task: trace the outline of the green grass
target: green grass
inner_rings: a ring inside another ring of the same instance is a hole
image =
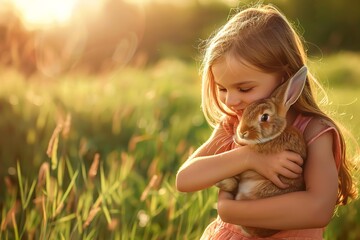
[[[125,69],[99,76],[87,76],[73,73],[57,79],[43,79],[39,77],[26,82],[17,72],[10,69],[1,69],[0,108],[0,160],[1,188],[0,198],[1,224],[0,239],[198,239],[207,225],[216,215],[215,205],[217,196],[215,188],[190,194],[179,193],[175,190],[174,183],[177,170],[191,152],[209,137],[211,130],[207,125],[200,109],[200,81],[196,67],[176,60],[165,60],[148,69]],[[313,62],[312,66],[325,85],[333,103],[324,107],[330,111],[354,133],[355,139],[359,139],[360,116],[357,101],[360,91],[360,74],[355,66],[360,65],[360,56],[356,54],[342,53]],[[360,235],[358,231],[360,219],[359,212],[359,200],[345,207],[341,207],[326,231],[326,239],[358,239]],[[346,71],[349,80],[346,84],[341,81]]]

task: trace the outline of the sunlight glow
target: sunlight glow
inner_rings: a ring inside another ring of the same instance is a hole
[[[182,5],[186,5],[193,2],[195,0],[171,0],[173,1],[165,0],[122,0],[125,2],[132,4],[141,5],[158,4],[165,4],[163,3],[169,4]]]
[[[43,27],[55,24],[61,24],[65,23],[71,19],[72,13],[77,2],[77,0],[11,0],[14,6],[21,16],[24,22],[28,28],[35,28],[41,26]]]

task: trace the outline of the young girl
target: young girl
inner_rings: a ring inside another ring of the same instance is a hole
[[[347,203],[349,198],[354,198],[356,193],[351,177],[347,159],[344,139],[337,124],[319,108],[313,96],[312,89],[317,80],[308,72],[304,89],[300,97],[287,113],[287,124],[295,126],[302,132],[307,144],[307,160],[303,167],[304,160],[297,154],[287,151],[276,154],[264,155],[253,151],[247,146],[238,146],[233,142],[234,130],[241,119],[242,112],[246,106],[254,101],[266,98],[282,83],[286,81],[307,63],[305,51],[300,38],[285,17],[275,7],[267,5],[259,5],[238,12],[209,40],[203,62],[202,106],[206,119],[215,129],[207,142],[194,152],[179,170],[176,181],[177,189],[183,192],[191,192],[205,189],[226,178],[231,177],[247,170],[254,170],[270,180],[281,189],[287,187],[279,178],[279,174],[293,179],[304,173],[306,190],[258,200],[235,200],[232,194],[220,190],[217,208],[219,217],[207,227],[201,239],[217,239],[221,240],[232,239],[255,239],[246,237],[235,225],[239,225],[283,230],[267,239],[322,239],[324,228],[332,218],[335,206]]]

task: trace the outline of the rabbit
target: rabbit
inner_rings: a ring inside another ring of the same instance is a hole
[[[299,130],[292,126],[287,126],[286,115],[291,105],[295,103],[299,97],[304,87],[307,74],[307,69],[304,65],[296,74],[287,81],[278,87],[269,98],[254,102],[248,105],[244,111],[235,133],[234,142],[240,145],[248,145],[255,151],[266,154],[271,153],[277,153],[286,150],[297,152],[305,161],[307,152],[305,141]],[[269,180],[254,171],[249,170],[231,178],[225,179],[215,185],[222,190],[234,193],[236,200],[257,199],[269,197],[295,191],[300,191],[305,190],[305,183],[303,177],[292,179],[280,176],[282,182],[290,186],[285,189],[279,188]],[[278,230],[239,226],[243,233],[248,236],[263,237],[267,237],[275,234]]]

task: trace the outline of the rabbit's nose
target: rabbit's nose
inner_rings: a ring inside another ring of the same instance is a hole
[[[245,131],[240,133],[241,138],[245,138],[248,137],[249,133],[248,131]]]

